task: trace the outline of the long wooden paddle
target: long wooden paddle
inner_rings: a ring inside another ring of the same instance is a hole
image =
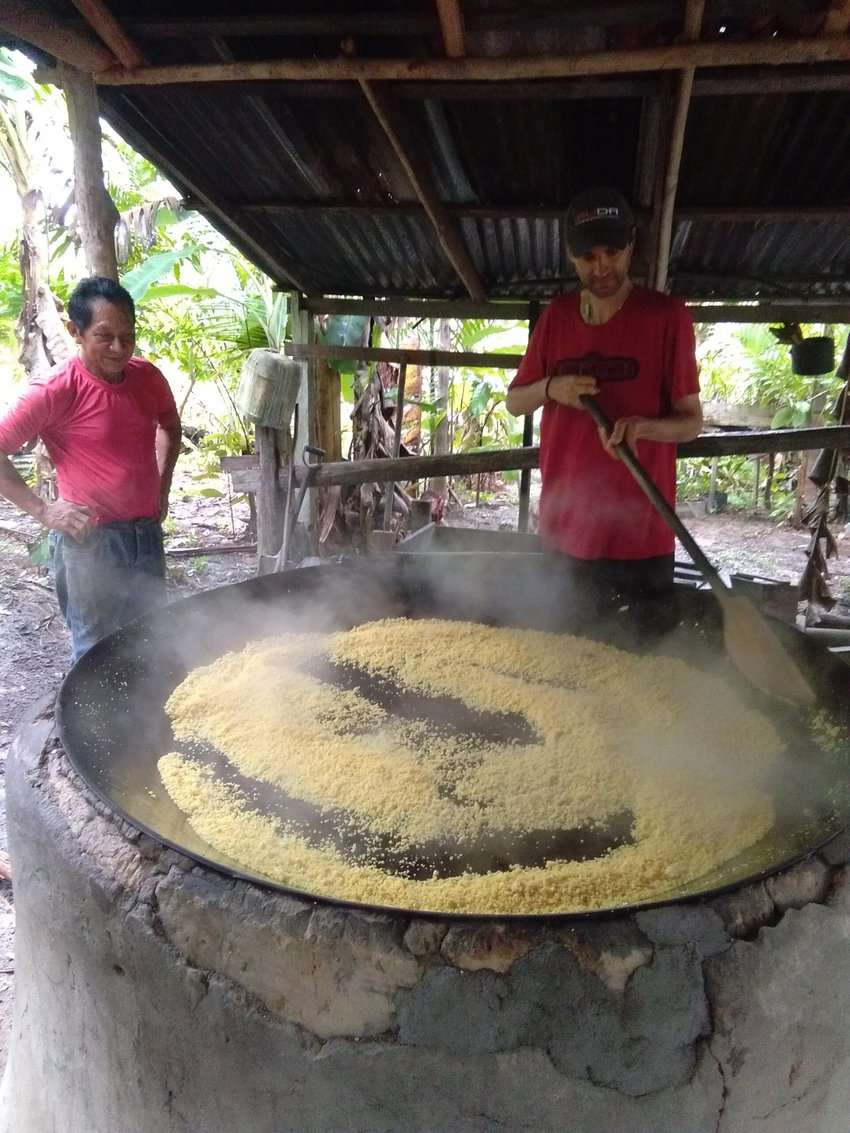
[[[657,511],[674,532],[711,588],[722,609],[725,647],[730,658],[751,683],[766,693],[801,706],[810,705],[815,701],[815,692],[802,671],[775,634],[767,620],[747,597],[732,590],[725,582],[646,471],[629,445],[622,441],[617,447],[619,456]],[[581,401],[599,427],[610,436],[612,424],[595,399],[589,395],[582,395]]]

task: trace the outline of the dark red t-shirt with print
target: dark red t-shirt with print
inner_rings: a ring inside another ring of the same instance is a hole
[[[553,374],[594,373],[599,384],[598,402],[611,420],[632,415],[655,417],[666,414],[678,400],[699,392],[693,324],[684,303],[662,293],[636,287],[613,318],[600,326],[587,325],[580,315],[578,292],[553,300],[540,317],[512,386],[528,384]],[[543,408],[541,427],[541,476],[540,531],[545,545],[582,559],[641,559],[672,553],[674,537],[637,485],[625,465],[609,456],[601,445],[597,429],[588,413],[549,401]],[[638,457],[669,502],[675,503],[675,444],[642,441],[638,443]]]

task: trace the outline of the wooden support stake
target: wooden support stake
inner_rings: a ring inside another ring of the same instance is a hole
[[[103,0],[72,0],[76,8],[99,38],[119,61],[123,67],[131,69],[145,65],[147,61],[143,53],[126,33],[120,22],[116,19]]]
[[[531,469],[523,469],[520,474],[518,514],[517,530],[521,533],[527,532],[530,510]],[[524,415],[523,424],[523,447],[533,446],[534,434],[534,413]],[[533,303],[529,313],[529,321],[528,338],[529,344],[540,312],[539,303]]]
[[[459,58],[465,55],[464,25],[459,0],[436,0],[439,18],[446,54],[449,58]]]
[[[692,93],[695,71],[694,67],[685,67],[678,78],[673,124],[662,196],[654,284],[656,289],[662,291],[666,289],[672,241],[674,213],[688,112]],[[699,38],[704,12],[705,0],[687,0],[684,35],[689,42],[694,42]]]
[[[91,274],[118,280],[114,233],[119,214],[107,191],[104,181],[101,146],[102,139],[99,117],[97,92],[92,76],[62,62],[60,70],[66,101],[74,155],[75,198],[83,247],[88,269]]]
[[[398,459],[400,454],[403,426],[405,389],[407,364],[402,363],[400,368],[397,389],[397,395],[393,444],[393,458]],[[386,488],[386,494],[384,516],[384,528],[388,532],[391,528],[392,506],[395,489],[395,481],[388,481]]]
[[[413,153],[416,144],[409,149],[404,140],[404,131],[396,108],[386,92],[367,80],[360,80],[360,87],[392,146],[430,220],[445,253],[473,300],[481,302],[486,296],[484,285],[471,259],[454,221],[447,213],[431,183],[431,179],[426,167]]]

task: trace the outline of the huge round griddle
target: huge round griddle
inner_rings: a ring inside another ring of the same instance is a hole
[[[195,832],[164,790],[156,764],[162,754],[185,746],[175,742],[164,706],[171,692],[193,668],[275,632],[333,631],[383,617],[440,617],[587,635],[628,650],[666,652],[684,657],[695,668],[724,672],[740,688],[743,680],[722,655],[720,614],[710,594],[677,589],[674,596],[622,606],[586,588],[577,591],[562,573],[537,555],[460,554],[399,556],[291,571],[213,590],[163,608],[99,642],[70,670],[57,699],[60,737],[71,762],[88,786],[117,813],[156,839],[221,872],[308,898],[348,905],[355,903],[288,887],[223,855]],[[825,751],[810,735],[809,718],[752,690],[752,702],[775,718],[791,754],[773,788],[777,804],[777,823],[761,842],[704,876],[641,904],[645,907],[713,895],[769,875],[810,854],[850,824],[850,758],[844,750]],[[628,838],[628,816],[619,816],[610,830],[546,831],[512,842],[497,838],[450,854],[438,845],[420,847],[422,875],[448,871],[447,860],[461,860],[462,868],[482,872],[538,863],[549,858],[591,857]],[[834,720],[848,726],[850,671],[823,648],[789,626],[775,622],[776,631],[800,662]],[[359,675],[357,685],[390,711],[424,720],[436,727],[455,726],[487,735],[498,722],[484,717],[472,721],[461,702],[436,701],[379,683],[371,687]],[[253,782],[252,807],[273,817],[285,818],[319,841],[330,837],[346,852],[346,816],[327,814]],[[219,752],[200,753],[238,784],[238,775]],[[560,913],[558,917],[600,916],[636,906]],[[507,732],[522,730],[522,721],[506,720]],[[740,736],[741,759],[746,759],[747,736]],[[346,675],[329,673],[325,678],[344,682]],[[397,910],[426,916],[428,910]],[[394,868],[390,850],[384,868]]]

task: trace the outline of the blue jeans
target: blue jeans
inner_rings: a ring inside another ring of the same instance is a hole
[[[97,641],[129,621],[145,613],[165,600],[165,559],[161,524],[152,518],[133,521],[117,521],[96,526],[85,539],[79,542],[59,532],[51,532],[50,541],[52,567],[59,606],[71,633],[73,661],[77,659]]]

